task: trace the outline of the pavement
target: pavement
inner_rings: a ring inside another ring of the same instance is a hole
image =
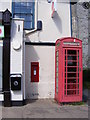
[[[52,99],[44,99],[40,100],[36,100],[28,101],[26,105],[22,106],[5,107],[1,106],[0,110],[2,115],[2,118],[88,118],[88,104],[86,103],[82,105],[71,105],[67,104],[63,105],[58,104],[57,102]]]

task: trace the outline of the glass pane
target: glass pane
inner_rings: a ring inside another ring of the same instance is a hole
[[[24,18],[25,20],[25,15],[24,14],[20,14],[20,18]]]
[[[56,53],[56,93],[58,93],[58,50]]]
[[[21,13],[27,14],[27,8],[25,7],[21,7]]]
[[[78,95],[79,93],[79,50],[65,50],[65,67],[66,65],[65,70],[65,89],[64,94],[67,95]]]
[[[30,23],[27,23],[25,20],[24,24],[24,28],[29,29],[30,27]]]
[[[58,57],[56,57],[57,62],[58,61]]]
[[[20,2],[22,7],[23,7],[27,6],[27,2]]]
[[[15,13],[20,13],[21,11],[22,10],[18,7],[17,6],[14,10]]]
[[[67,54],[71,54],[76,55],[76,50],[67,50]]]
[[[57,62],[57,68],[58,66],[58,60]]]
[[[66,89],[64,92],[65,96],[66,94]]]
[[[27,2],[27,6],[31,6],[32,7],[33,6],[33,2]]]
[[[76,83],[76,79],[67,79],[67,83]]]
[[[56,56],[58,56],[58,50],[56,53]]]
[[[16,18],[20,18],[20,14],[15,14],[14,17]]]
[[[58,73],[57,72],[56,77],[58,77]]]
[[[76,89],[76,84],[67,84],[67,89]]]
[[[67,95],[75,95],[76,94],[76,90],[67,90]]]
[[[27,8],[27,13],[28,13],[32,14],[32,10],[29,8]]]
[[[73,61],[68,61],[67,64],[69,66],[76,66],[77,64],[77,62]]]
[[[78,89],[79,89],[79,49],[78,52],[78,82],[77,80],[78,84]],[[79,94],[79,90],[78,90],[78,94]]]
[[[72,55],[68,55],[68,58],[66,59],[71,60],[76,60],[78,58],[76,56]]]
[[[77,68],[75,67],[67,67],[67,72],[76,72],[77,70]]]
[[[20,7],[21,6],[21,2],[14,2],[14,6],[16,7]]]
[[[58,94],[58,77],[56,80],[56,91]]]
[[[58,66],[57,68],[57,73],[58,71]]]
[[[34,13],[34,8],[33,10],[34,4],[34,2],[30,2],[30,0],[27,0],[24,2],[20,0],[20,2],[14,2],[13,9],[13,13],[15,18],[24,18],[25,22],[24,20],[24,29],[33,29],[34,25],[33,27],[34,22],[33,24],[34,21],[34,17],[33,15]]]
[[[67,73],[67,77],[76,77],[76,73]]]

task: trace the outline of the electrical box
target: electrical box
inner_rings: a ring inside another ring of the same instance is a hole
[[[10,76],[11,80],[11,90],[14,90],[12,91],[17,90],[21,90],[21,75],[19,74],[15,74]]]
[[[70,37],[68,38],[59,39],[56,41],[55,52],[55,99],[59,102],[77,102],[82,101],[82,41],[78,39]]]

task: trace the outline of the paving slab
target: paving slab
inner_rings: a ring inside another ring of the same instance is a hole
[[[29,102],[31,101],[27,102],[27,104],[26,105],[18,107],[17,106],[9,107],[2,107],[2,118],[88,118],[88,106],[87,104],[81,105],[64,105],[56,104],[58,103],[51,99],[46,99],[44,100],[36,100]]]

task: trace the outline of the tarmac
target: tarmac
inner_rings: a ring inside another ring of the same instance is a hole
[[[0,106],[0,112],[1,110],[0,114],[1,114],[0,116],[3,118],[88,118],[88,104],[86,103],[82,105],[77,105],[63,104],[65,105],[61,104],[58,104],[55,100],[51,99],[42,99],[40,100],[36,100],[28,101],[26,105],[22,106],[18,106],[8,107]]]

